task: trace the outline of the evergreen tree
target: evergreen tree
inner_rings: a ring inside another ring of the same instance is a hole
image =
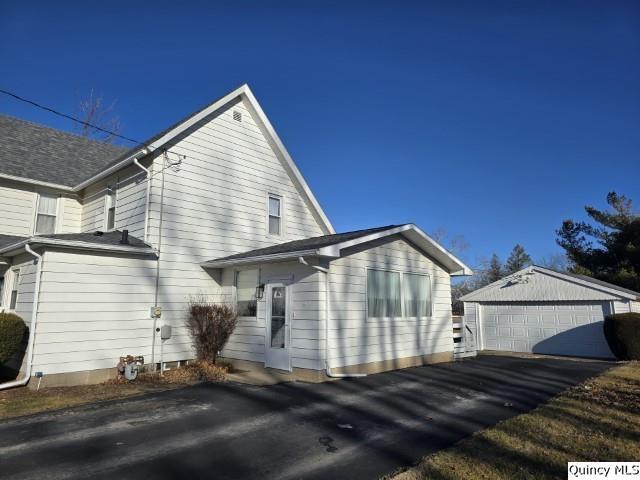
[[[494,253],[492,256],[487,269],[485,273],[486,278],[485,283],[489,284],[499,280],[504,276],[504,269],[500,260],[498,256]]]
[[[505,266],[506,274],[511,274],[516,272],[532,264],[532,260],[525,250],[521,245],[517,244],[513,249],[509,257],[508,258]]]
[[[557,243],[564,248],[572,266],[572,271],[584,274],[634,290],[640,290],[640,215],[633,212],[632,200],[623,195],[618,195],[611,191],[607,196],[607,202],[612,211],[602,211],[590,206],[585,207],[586,212],[596,225],[566,219],[557,233]]]

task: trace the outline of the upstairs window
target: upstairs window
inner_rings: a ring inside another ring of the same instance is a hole
[[[40,194],[38,200],[35,233],[38,234],[51,234],[55,233],[58,199],[56,195],[48,194]]]
[[[105,200],[105,230],[110,231],[115,229],[116,202],[116,193],[115,189],[109,186],[106,193]]]
[[[271,235],[281,235],[282,225],[282,214],[281,210],[282,204],[280,197],[269,193],[268,198],[268,233]]]
[[[11,288],[9,310],[15,310],[17,304],[18,290],[19,286],[20,270],[13,270],[12,289]]]
[[[367,270],[367,308],[369,318],[393,318],[402,316],[401,286],[400,273],[380,270]]]
[[[237,311],[239,317],[256,317],[257,311],[256,287],[258,286],[258,278],[259,274],[257,269],[250,270],[245,270],[236,272],[236,285]]]

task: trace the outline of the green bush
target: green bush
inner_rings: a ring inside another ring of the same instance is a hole
[[[605,317],[604,326],[604,334],[610,348],[616,357],[621,360],[640,360],[640,313],[624,313],[620,314],[615,314]]]
[[[19,348],[27,327],[21,317],[11,313],[0,313],[0,365],[7,361]]]

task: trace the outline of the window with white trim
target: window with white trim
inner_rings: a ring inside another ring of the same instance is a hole
[[[1,277],[0,275],[0,308],[2,308],[4,304],[4,297],[5,289],[4,291],[5,283],[5,278],[4,273]]]
[[[367,273],[367,310],[369,318],[383,318],[402,317],[401,284],[400,272],[395,272],[369,269]]]
[[[258,286],[259,274],[258,269],[252,269],[250,270],[243,270],[236,272],[235,280],[237,309],[238,316],[243,317],[256,317],[257,311],[256,287]]]
[[[431,286],[430,277],[426,275],[407,273],[403,273],[404,316],[411,318],[417,318],[430,317],[432,309],[431,292]]]
[[[111,231],[115,229],[116,203],[116,190],[112,187],[108,185],[105,197],[105,231]]]
[[[35,230],[35,234],[50,234],[55,233],[57,213],[58,201],[57,195],[40,193],[38,199]]]
[[[282,231],[282,198],[276,195],[270,194],[268,196],[268,233],[271,235],[281,235]]]
[[[20,269],[12,270],[13,277],[12,280],[12,287],[10,295],[10,299],[9,308],[11,310],[15,310],[17,304],[18,292],[20,275],[20,271]]]

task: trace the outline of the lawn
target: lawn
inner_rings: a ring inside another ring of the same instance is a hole
[[[393,476],[393,480],[440,479],[544,479],[567,478],[567,461],[640,461],[640,362],[630,362],[611,369],[604,373],[568,390],[537,409],[502,422],[493,427],[483,430],[451,447],[423,459],[417,466]]]

